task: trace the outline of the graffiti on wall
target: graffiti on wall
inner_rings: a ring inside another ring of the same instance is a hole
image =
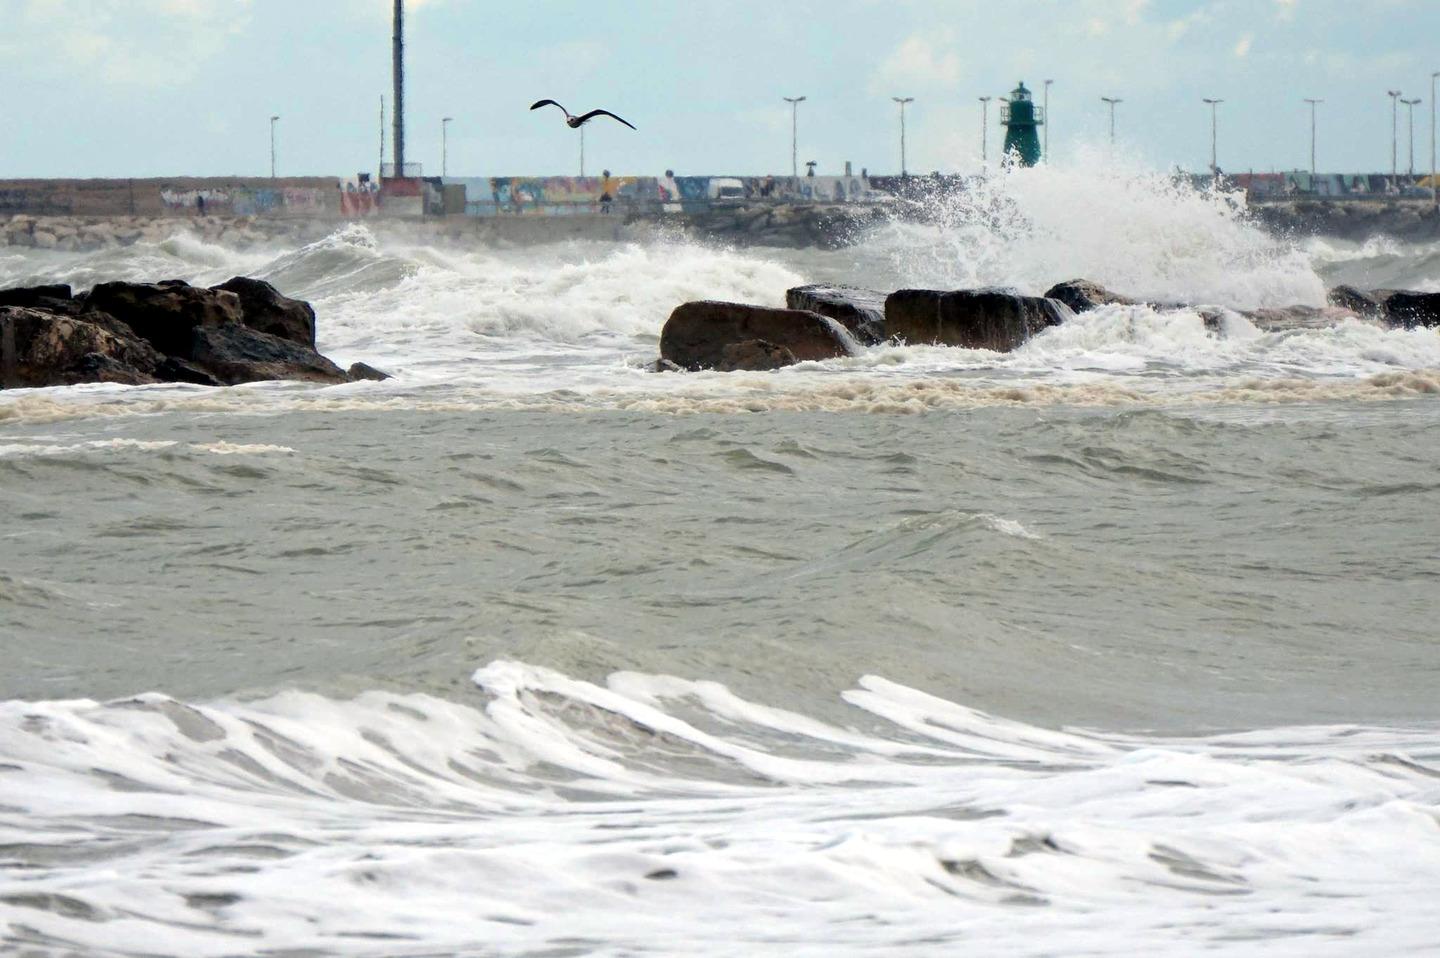
[[[284,212],[299,215],[315,215],[324,212],[326,195],[331,191],[315,188],[290,187],[281,189],[252,188],[220,189],[216,188],[183,190],[161,189],[160,195],[163,206],[168,212],[207,213],[232,213],[239,216],[245,216]]]
[[[345,179],[340,184],[340,215],[350,218],[361,218],[375,215],[379,207],[379,188],[368,176]]]

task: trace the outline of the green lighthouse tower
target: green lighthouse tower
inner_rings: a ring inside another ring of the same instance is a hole
[[[1007,128],[1003,151],[1003,155],[1008,158],[1013,152],[1022,166],[1031,167],[1038,163],[1042,154],[1037,128],[1045,122],[1044,110],[1033,103],[1032,95],[1022,81],[1002,106],[1001,124]]]

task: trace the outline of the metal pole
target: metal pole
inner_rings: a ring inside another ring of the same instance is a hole
[[[1202,101],[1212,106],[1212,175],[1217,181],[1219,175],[1217,146],[1218,138],[1218,105],[1224,102],[1223,99],[1216,99],[1206,98]]]
[[[988,103],[992,98],[988,96],[983,96],[978,98],[982,105],[982,168],[988,161]]]
[[[1115,141],[1115,106],[1123,101],[1122,99],[1107,97],[1101,97],[1102,101],[1108,104],[1109,108],[1109,118],[1110,122],[1109,137],[1112,153]]]
[[[277,115],[270,118],[271,174],[270,172],[271,179],[276,179],[276,122],[281,118]]]
[[[792,105],[792,179],[798,182],[798,104],[805,101],[807,97],[801,96],[796,98],[786,97],[782,98]]]
[[[585,129],[583,125],[579,128],[580,138],[580,177],[584,179],[585,173]]]
[[[1392,178],[1391,185],[1392,189],[1398,189],[1398,100],[1401,95],[1401,91],[1397,90],[1386,91],[1392,100]]]
[[[901,157],[901,177],[907,176],[905,106],[913,101],[914,97],[892,97],[892,100],[898,104],[900,108]]]
[[[1045,163],[1048,165],[1050,157],[1050,153],[1048,144],[1050,123],[1050,112],[1048,107],[1049,89],[1053,82],[1053,79],[1046,79],[1044,82],[1044,136],[1043,151]]]
[[[377,180],[377,185],[383,178],[383,172],[385,149],[385,127],[386,123],[385,102],[385,97],[382,93],[380,97],[380,126],[379,149],[379,165],[376,172]]]
[[[1415,173],[1414,154],[1414,120],[1413,107],[1423,101],[1420,97],[1407,100],[1402,98],[1401,102],[1408,106],[1408,128],[1409,150],[1409,176],[1413,183]]]
[[[1437,177],[1436,160],[1436,79],[1440,77],[1440,72],[1432,72],[1431,78],[1432,82],[1431,115],[1431,181],[1432,203],[1436,209],[1440,211],[1440,177]]]
[[[442,120],[442,179],[448,175],[448,124],[454,121],[452,117],[444,117]]]
[[[1310,152],[1311,156],[1311,167],[1312,179],[1317,175],[1316,160],[1316,105],[1324,102],[1324,99],[1314,99],[1306,98],[1305,100],[1311,107],[1311,148]],[[1312,182],[1312,190],[1315,188]]]
[[[396,178],[405,177],[404,102],[404,0],[394,0],[393,53],[394,112],[394,174]]]

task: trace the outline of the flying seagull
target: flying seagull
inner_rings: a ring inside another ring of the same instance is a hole
[[[550,99],[544,99],[535,103],[530,107],[532,111],[548,105],[554,106],[560,109],[565,113],[567,125],[572,128],[579,128],[588,121],[598,116],[606,116],[614,119],[632,129],[636,129],[632,124],[615,114],[603,109],[598,109],[577,117],[571,114],[559,103]]]

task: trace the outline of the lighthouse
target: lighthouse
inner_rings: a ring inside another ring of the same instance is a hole
[[[1001,123],[1007,130],[1002,154],[1008,159],[1013,153],[1021,165],[1028,167],[1035,166],[1040,160],[1042,152],[1037,128],[1045,122],[1044,110],[1033,103],[1031,91],[1027,89],[1022,81],[1002,106]]]

